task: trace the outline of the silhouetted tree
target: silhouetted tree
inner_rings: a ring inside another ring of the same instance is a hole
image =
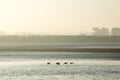
[[[107,28],[102,28],[101,31],[102,34],[105,35],[109,35],[109,29]]]
[[[93,35],[100,36],[110,35],[109,34],[109,29],[107,28],[101,28],[101,29],[96,27],[94,28],[93,29]]]

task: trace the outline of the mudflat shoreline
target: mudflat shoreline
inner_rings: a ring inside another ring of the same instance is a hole
[[[88,52],[101,53],[120,53],[120,49],[118,48],[42,48],[44,49],[38,48],[32,48],[34,49],[30,48],[0,48],[0,52],[7,52],[11,51],[15,52],[13,51],[27,52]]]

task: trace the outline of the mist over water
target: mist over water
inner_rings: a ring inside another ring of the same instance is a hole
[[[64,80],[62,79],[69,80],[118,80],[120,79],[119,74],[120,76],[120,40],[119,36],[1,36],[0,39],[0,80]]]
[[[120,0],[0,0],[0,80],[120,80]]]

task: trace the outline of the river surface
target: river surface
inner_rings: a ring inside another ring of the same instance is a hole
[[[0,80],[120,80],[120,54],[118,53],[90,53],[72,52],[0,52]],[[58,62],[59,64],[59,65],[55,63]],[[46,64],[49,62],[51,64]],[[64,63],[66,62],[67,64]]]

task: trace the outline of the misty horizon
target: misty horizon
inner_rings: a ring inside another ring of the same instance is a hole
[[[120,0],[0,0],[0,80],[120,80]]]
[[[110,29],[110,28],[115,27],[120,27],[120,22],[119,24],[120,18],[120,4],[119,6],[120,0],[91,0],[93,1],[87,0],[0,0],[0,31],[8,32],[8,33],[12,32],[16,32],[39,33],[39,32],[44,33],[49,33],[53,34],[60,33],[66,33],[66,34],[70,33],[74,34],[85,33],[89,32],[93,27],[97,27],[99,28],[106,27]]]
[[[120,28],[118,27],[109,28],[105,27],[100,28],[96,27],[93,27],[92,29],[87,32],[83,32],[79,31],[79,33],[69,32],[70,33],[65,32],[67,33],[63,32],[52,32],[54,33],[48,32],[10,32],[0,31],[0,35],[29,35],[27,36],[32,35],[81,35],[86,36],[84,35],[88,36],[87,35],[91,36],[94,35],[92,36],[97,35],[95,36],[99,35],[97,36],[102,35],[100,36],[109,35],[107,36],[114,35],[118,35],[119,37],[120,33]]]

